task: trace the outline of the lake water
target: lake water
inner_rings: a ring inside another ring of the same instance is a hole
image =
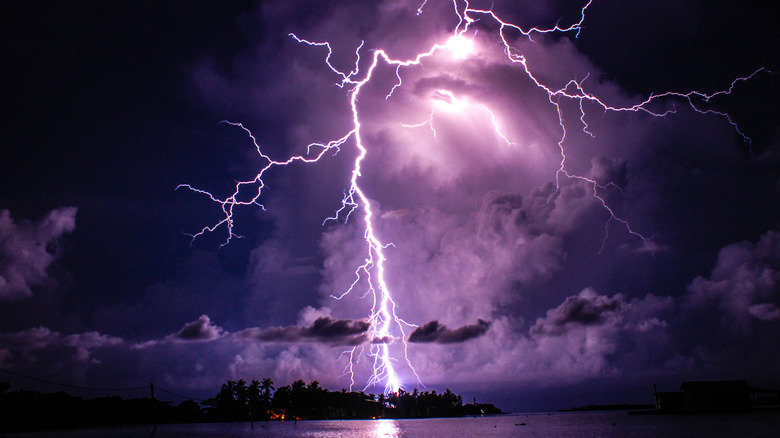
[[[48,438],[53,437],[76,438],[109,438],[138,437],[181,438],[190,437],[263,438],[403,438],[540,437],[589,437],[631,437],[635,438],[676,437],[699,438],[737,437],[774,438],[780,436],[780,412],[760,412],[745,414],[688,416],[666,415],[631,416],[624,411],[619,412],[553,413],[516,414],[492,417],[391,420],[356,420],[281,422],[257,422],[252,430],[250,423],[188,424],[158,425],[156,434],[150,435],[151,426],[143,426],[19,434],[0,434],[4,437]]]

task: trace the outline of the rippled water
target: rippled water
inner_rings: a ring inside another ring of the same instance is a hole
[[[767,412],[731,415],[681,416],[668,415],[630,416],[625,412],[602,412],[596,413],[519,414],[493,417],[398,420],[309,421],[291,422],[257,422],[252,429],[250,423],[186,424],[158,425],[155,437],[166,438],[203,437],[250,438],[291,438],[295,437],[314,438],[383,438],[536,437],[634,437],[638,438],[673,437],[707,438],[730,437],[778,437],[780,429],[780,412]],[[20,434],[0,434],[4,437],[48,438],[52,437],[79,438],[108,437],[150,437],[151,426],[133,426],[131,427]]]

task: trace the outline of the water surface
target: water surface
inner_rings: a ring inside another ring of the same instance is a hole
[[[193,437],[216,438],[400,438],[543,437],[604,437],[633,437],[637,438],[680,437],[696,438],[745,437],[766,438],[777,437],[780,430],[780,412],[761,412],[745,414],[688,416],[671,415],[630,416],[624,411],[615,412],[581,413],[517,414],[491,417],[461,418],[310,421],[290,422],[256,422],[253,429],[250,423],[170,424],[158,425],[156,433],[150,434],[152,426],[141,426],[17,434],[0,434],[4,437],[50,438],[54,437],[75,438],[108,438],[141,437],[178,438]]]

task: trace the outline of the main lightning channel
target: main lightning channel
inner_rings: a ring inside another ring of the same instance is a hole
[[[371,342],[369,349],[359,345],[343,353],[349,358],[345,371],[350,380],[350,391],[355,383],[355,364],[359,359],[359,351],[368,350],[367,355],[371,359],[373,372],[364,388],[382,384],[385,392],[394,392],[405,387],[397,369],[398,360],[391,355],[390,346],[398,341],[402,344],[404,365],[418,382],[422,383],[408,356],[405,329],[416,326],[398,317],[396,304],[387,281],[385,266],[387,245],[377,235],[372,204],[360,184],[363,161],[368,153],[361,131],[362,126],[358,106],[358,98],[362,90],[371,80],[380,61],[395,68],[396,83],[388,90],[387,100],[402,84],[402,68],[420,64],[439,50],[452,50],[456,58],[466,56],[473,48],[469,39],[464,46],[465,33],[480,20],[491,20],[499,26],[498,35],[508,61],[513,65],[518,65],[531,81],[548,96],[549,103],[557,110],[560,135],[557,144],[561,159],[554,177],[556,189],[550,196],[548,203],[558,194],[562,178],[581,182],[590,186],[592,195],[608,214],[602,248],[608,237],[609,225],[614,222],[621,224],[630,234],[641,240],[646,248],[651,251],[652,241],[632,229],[628,221],[616,215],[599,191],[615,186],[614,182],[600,184],[591,178],[571,172],[566,167],[566,126],[561,105],[562,100],[577,101],[580,111],[579,120],[586,135],[594,136],[588,129],[584,103],[595,105],[604,111],[623,112],[643,112],[656,117],[663,117],[675,111],[656,112],[651,109],[651,103],[660,99],[671,98],[684,100],[697,113],[723,116],[748,143],[748,138],[726,113],[699,107],[696,101],[707,102],[714,97],[730,93],[738,82],[748,80],[764,69],[759,69],[749,76],[734,80],[729,89],[710,94],[694,91],[686,93],[670,92],[654,95],[635,105],[624,107],[611,106],[585,90],[583,83],[587,77],[579,81],[572,80],[562,88],[556,89],[540,81],[528,67],[526,58],[508,42],[506,33],[511,30],[533,42],[533,34],[574,32],[577,37],[593,0],[587,1],[581,9],[578,21],[566,27],[534,28],[526,29],[502,20],[493,10],[471,8],[467,1],[452,0],[453,9],[459,23],[446,41],[433,44],[430,49],[406,60],[392,59],[384,49],[373,49],[371,61],[363,75],[360,67],[363,42],[356,48],[354,68],[348,73],[337,68],[330,62],[333,51],[329,42],[314,42],[289,34],[297,43],[328,49],[324,62],[328,68],[341,79],[337,86],[348,89],[352,126],[342,137],[326,143],[309,143],[305,154],[277,161],[263,153],[253,134],[240,123],[224,122],[244,130],[251,139],[259,155],[266,163],[252,180],[236,182],[234,193],[224,199],[188,184],[178,186],[204,195],[221,207],[224,216],[220,221],[191,235],[193,240],[224,225],[228,235],[223,245],[240,236],[234,233],[233,215],[235,206],[257,205],[264,209],[260,199],[265,187],[263,179],[268,170],[297,163],[316,163],[329,152],[336,153],[352,138],[358,153],[352,169],[349,188],[345,192],[341,205],[328,220],[347,221],[353,213],[359,212],[365,225],[364,232],[366,251],[364,262],[355,269],[355,281],[342,293],[331,297],[340,300],[364,283],[373,302],[369,316]],[[490,113],[493,129],[508,145],[513,142],[499,130],[495,114],[489,107],[479,104]],[[429,125],[432,131],[435,112],[432,108],[428,121],[405,127]],[[417,15],[422,15],[428,0],[424,0],[417,10]],[[447,91],[453,100],[458,98]]]

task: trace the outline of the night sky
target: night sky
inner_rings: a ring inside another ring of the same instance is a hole
[[[356,354],[386,343],[395,351],[400,379],[406,388],[449,390],[512,410],[555,409],[579,404],[652,401],[652,385],[675,391],[682,380],[745,379],[756,387],[780,388],[780,155],[776,30],[780,9],[776,1],[648,1],[592,0],[579,31],[523,34],[505,27],[503,38],[528,67],[508,61],[495,18],[482,13],[466,32],[474,51],[459,59],[443,48],[416,65],[397,70],[381,61],[360,92],[357,107],[366,154],[358,181],[371,203],[375,230],[385,247],[385,275],[405,331],[381,341],[371,338],[369,282],[364,275],[343,299],[367,253],[361,211],[326,222],[341,207],[357,154],[355,135],[316,162],[268,169],[259,205],[235,207],[232,240],[224,225],[194,240],[189,236],[224,219],[219,203],[178,185],[189,184],[224,199],[266,165],[245,130],[220,121],[240,123],[252,132],[262,152],[277,161],[306,153],[307,145],[340,139],[353,129],[349,85],[327,65],[328,48],[296,42],[289,33],[312,42],[331,42],[331,66],[363,81],[376,49],[395,59],[409,60],[452,37],[466,3],[441,0],[415,1],[48,1],[7,5],[2,15],[4,104],[0,169],[0,369],[87,388],[156,385],[198,398],[211,397],[226,379],[273,379],[277,387],[301,378],[334,390],[350,386],[348,351],[354,351],[355,390],[369,383],[370,359]],[[544,1],[470,2],[525,30],[577,24],[584,2]],[[613,107],[629,108],[663,92],[720,94],[709,100],[671,96],[654,99],[640,111],[608,111],[593,101],[550,97],[532,79],[551,89],[586,93]],[[15,388],[61,389],[0,372]],[[405,338],[410,366],[402,359]]]

